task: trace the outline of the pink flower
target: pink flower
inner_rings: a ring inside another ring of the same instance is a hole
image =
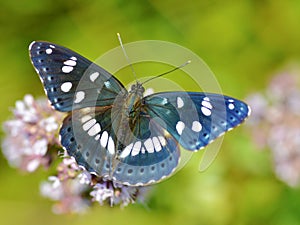
[[[50,176],[47,181],[42,182],[40,187],[40,191],[43,196],[55,201],[56,201],[53,207],[53,212],[57,214],[74,213],[82,213],[86,211],[90,204],[90,200],[85,197],[85,193],[90,189],[91,180],[91,176],[89,173],[85,173],[79,168],[77,164],[73,158],[64,158],[62,162],[58,165],[57,170],[57,176]]]
[[[11,165],[25,171],[32,172],[36,170],[41,165],[48,167],[51,158],[51,153],[48,154],[48,146],[50,145],[54,146],[59,144],[58,135],[58,129],[63,117],[63,114],[53,110],[45,99],[35,101],[31,95],[26,95],[23,101],[17,101],[13,112],[14,118],[4,123],[3,127],[6,133],[6,137],[3,142],[2,146],[3,152]]]
[[[57,166],[57,176],[50,176],[47,181],[43,182],[40,187],[41,194],[46,197],[56,202],[53,207],[53,212],[57,214],[68,213],[84,213],[93,202],[97,202],[101,205],[107,203],[111,206],[119,205],[123,207],[131,203],[138,201],[142,202],[149,187],[132,187],[121,185],[117,185],[108,180],[105,181],[98,177],[92,177],[92,175],[83,168],[78,166],[74,159],[67,157]]]
[[[252,116],[249,120],[252,130],[252,137],[257,146],[261,149],[264,148],[269,148],[273,155],[274,164],[275,168],[275,172],[279,179],[291,186],[296,186],[300,184],[300,97],[300,91],[299,78],[300,72],[295,73],[284,73],[275,76],[271,81],[265,92],[252,94],[248,97],[247,101],[251,106],[253,110]]]

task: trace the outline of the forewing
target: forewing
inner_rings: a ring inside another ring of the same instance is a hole
[[[102,106],[111,105],[118,94],[126,93],[126,91],[121,83],[107,71],[80,55],[64,47],[52,43],[39,41],[37,42],[32,42],[29,47],[30,58],[34,67],[39,75],[44,87],[44,89],[53,107],[60,111],[69,111],[86,107]]]
[[[221,135],[242,123],[247,118],[250,113],[250,109],[247,104],[239,100],[230,97],[217,94],[194,92],[166,92],[162,93],[154,94],[144,98],[144,111],[153,118],[158,117],[165,123],[165,127],[172,136],[187,150],[198,150],[204,147]]]

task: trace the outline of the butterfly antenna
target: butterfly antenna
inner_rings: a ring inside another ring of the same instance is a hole
[[[121,37],[119,33],[117,33],[117,36],[121,47],[127,61],[131,69],[135,79],[137,82],[137,77],[135,71],[131,62],[127,54],[123,45]]]
[[[175,67],[175,68],[163,73],[153,77],[143,82],[142,84],[144,84],[152,80],[165,75],[177,70],[191,63],[191,60],[186,61],[184,64],[183,64],[177,67]]]

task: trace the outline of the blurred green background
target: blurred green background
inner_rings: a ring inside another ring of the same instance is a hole
[[[10,0],[0,0],[0,102],[0,122],[7,120],[11,114],[8,108],[13,106],[15,101],[23,98],[24,94],[30,93],[36,96],[44,95],[42,86],[30,63],[27,50],[30,42],[34,40],[46,40],[66,46],[92,59],[119,45],[116,36],[117,31],[121,33],[124,42],[153,39],[173,42],[188,48],[200,56],[209,66],[215,74],[225,94],[242,99],[250,93],[264,88],[272,75],[287,64],[299,61],[300,55],[300,0],[257,1],[243,0],[220,1],[166,0],[133,1],[115,0],[111,1],[79,0],[30,0],[26,1]],[[84,215],[54,215],[51,211],[52,202],[39,196],[39,182],[50,174],[42,169],[33,174],[23,174],[9,167],[2,155],[0,159],[0,224],[79,224],[89,225],[98,224],[120,224],[167,225],[188,224],[195,225],[254,224],[291,225],[300,223],[300,189],[291,188],[276,179],[274,174],[271,154],[267,151],[257,151],[251,142],[246,127],[242,126],[226,135],[220,154],[210,168],[202,174],[197,171],[201,153],[195,154],[186,167],[170,179],[156,186],[152,192],[146,205],[131,205],[125,209],[95,206]]]

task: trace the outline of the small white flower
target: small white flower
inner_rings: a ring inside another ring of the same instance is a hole
[[[87,185],[90,185],[91,184],[91,180],[92,178],[90,173],[84,170],[85,171],[83,171],[78,175],[79,183]]]
[[[94,198],[92,200],[100,203],[100,205],[103,205],[106,200],[112,200],[112,199],[114,196],[114,192],[112,188],[106,186],[106,183],[102,184],[98,183],[94,186],[94,190],[89,194]]]
[[[54,176],[52,176],[48,178],[48,181],[42,182],[40,186],[40,192],[42,196],[46,197],[55,201],[56,201],[60,200],[63,196],[64,195],[63,192],[64,192],[63,187],[60,181]]]
[[[45,155],[47,151],[47,147],[48,147],[47,145],[48,143],[46,139],[40,139],[42,140],[38,140],[33,144],[32,149],[32,154],[37,155],[43,156]]]
[[[26,167],[28,172],[32,172],[36,170],[40,164],[40,160],[39,159],[36,159],[32,160],[28,163]]]
[[[110,206],[119,205],[123,206],[121,207],[127,206],[129,203],[133,203],[137,201],[143,202],[145,194],[149,189],[149,187],[136,187],[126,186],[121,184],[117,184],[111,181],[106,181],[99,182],[93,186],[93,191],[89,192],[92,197],[92,201],[97,202],[101,205],[102,205],[106,202],[110,204]]]
[[[41,126],[44,126],[46,131],[49,132],[51,132],[56,130],[60,127],[59,126],[56,120],[53,116],[51,116],[47,118],[42,120],[41,122]]]

